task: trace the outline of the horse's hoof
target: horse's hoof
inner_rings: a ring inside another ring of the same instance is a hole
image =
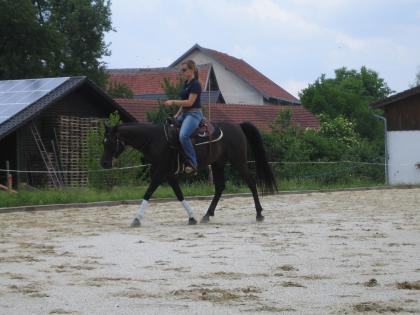
[[[203,217],[200,222],[201,223],[209,223],[210,219],[209,221],[209,217],[210,216],[207,215],[203,216]]]
[[[130,227],[134,228],[136,227],[140,227],[141,225],[141,223],[139,219],[138,218],[134,218],[130,226]]]
[[[196,219],[192,217],[193,218],[189,218],[188,225],[193,225],[197,224],[197,220]]]
[[[257,215],[256,219],[258,223],[259,222],[263,222],[265,218],[263,215]]]

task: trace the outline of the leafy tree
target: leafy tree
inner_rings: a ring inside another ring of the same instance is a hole
[[[333,119],[331,119],[327,116],[323,114],[319,114],[318,117],[321,123],[320,135],[321,135],[327,138],[332,138],[341,143],[345,145],[349,148],[356,145],[361,141],[360,136],[356,133],[355,128],[355,124],[347,119],[341,115],[338,116]]]
[[[374,111],[369,108],[369,104],[375,101],[386,97],[392,92],[384,80],[375,71],[362,67],[359,71],[342,68],[335,70],[335,78],[327,78],[324,74],[300,93],[300,97],[302,104],[312,112],[316,114],[323,114],[333,119],[341,115],[341,116],[354,122],[356,132],[361,136],[372,140],[380,138],[383,131],[383,125],[372,117]]]
[[[87,140],[87,149],[88,153],[83,162],[89,171],[88,176],[89,185],[93,187],[110,189],[115,186],[130,185],[140,184],[145,176],[148,170],[139,168],[127,169],[123,170],[119,169],[111,170],[104,170],[100,164],[101,157],[104,151],[103,144],[105,125],[108,126],[113,127],[122,123],[118,112],[116,111],[110,114],[108,118],[99,121],[99,126],[98,130],[91,130],[88,135]],[[118,157],[118,167],[124,167],[133,166],[141,164],[141,155],[138,151],[128,148]]]
[[[132,90],[125,84],[114,81],[110,82],[107,89],[107,93],[113,98],[133,99],[134,95]]]
[[[170,79],[168,78],[164,78],[161,86],[162,86],[168,99],[179,99],[179,97],[181,90],[183,86],[183,81],[181,77],[177,77],[175,83],[172,83]]]
[[[359,164],[338,163],[314,164],[310,162],[360,161],[365,162],[381,162],[380,153],[381,151],[377,144],[362,138],[355,130],[355,124],[341,115],[333,119],[324,114],[317,115],[320,120],[320,129],[304,129],[291,123],[291,110],[281,110],[271,127],[273,131],[262,134],[269,160],[275,162],[290,162],[285,164],[279,163],[273,164],[276,174],[280,174],[280,179],[299,180],[315,180],[322,183],[344,182],[356,177],[360,179],[366,179],[378,181],[383,180],[383,169],[375,165],[364,165],[362,169]]]
[[[416,75],[416,76],[414,83],[410,86],[413,87],[420,86],[420,66],[419,69]]]
[[[278,113],[275,120],[274,121],[270,126],[270,127],[273,131],[274,132],[281,132],[281,130],[285,130],[291,126],[292,110],[290,109],[283,109],[278,112]]]
[[[14,1],[0,0],[0,79],[13,79],[30,77],[35,76],[44,76],[50,74],[45,65],[55,59],[53,52],[58,43],[57,37],[54,34],[50,26],[39,22],[37,15],[36,7],[29,0],[18,0]]]
[[[109,51],[104,39],[104,33],[112,30],[111,21],[110,0],[64,0],[60,1],[50,0],[16,0],[12,1],[0,0],[0,79],[10,79],[52,76],[86,75],[100,85],[104,87],[106,80],[106,74],[104,64],[100,59],[104,56],[109,55]]]
[[[158,107],[155,111],[147,112],[146,114],[148,122],[157,123],[163,123],[169,115],[175,115],[178,110],[177,106],[166,107],[162,102],[159,102]],[[177,78],[176,82],[173,84],[169,78],[164,78],[162,84],[162,88],[163,88],[168,99],[179,99],[179,96],[183,83],[181,78]]]

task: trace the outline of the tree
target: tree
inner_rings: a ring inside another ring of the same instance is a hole
[[[107,89],[107,93],[113,98],[115,99],[116,98],[133,99],[134,95],[132,90],[125,84],[114,81],[110,82]]]
[[[58,44],[57,39],[49,25],[39,23],[36,8],[30,1],[24,0],[9,1],[0,0],[0,79],[10,79],[25,78],[37,76],[46,76],[54,73],[48,69],[45,64],[49,64],[55,59],[53,52]]]
[[[105,86],[106,78],[105,65],[100,59],[110,53],[104,39],[104,33],[112,30],[111,19],[110,0],[64,0],[60,1],[50,0],[16,0],[12,1],[0,0],[0,79],[11,79],[55,76],[86,75],[101,86]]]
[[[154,123],[163,123],[169,115],[175,115],[178,109],[176,106],[166,107],[163,103],[159,101],[158,108],[154,111],[148,112],[146,113],[148,121]],[[168,99],[179,99],[179,96],[183,83],[181,78],[177,78],[176,82],[172,83],[169,78],[164,78],[162,84],[162,88],[163,88]]]
[[[415,82],[410,86],[413,87],[420,86],[420,66],[419,69],[416,75]]]
[[[340,115],[355,123],[355,131],[362,137],[369,139],[375,139],[380,138],[383,131],[383,126],[372,117],[374,111],[369,108],[369,104],[375,101],[386,97],[392,92],[385,81],[375,71],[362,67],[359,71],[342,68],[335,70],[335,78],[327,78],[324,74],[300,93],[300,97],[302,104],[312,112],[316,114],[323,114],[333,119]]]

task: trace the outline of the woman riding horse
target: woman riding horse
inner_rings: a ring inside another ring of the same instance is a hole
[[[201,85],[198,79],[199,78],[197,66],[193,60],[186,60],[181,65],[182,74],[186,79],[180,94],[181,100],[167,100],[164,104],[167,106],[175,105],[180,107],[175,117],[180,123],[182,123],[179,135],[179,139],[181,144],[188,159],[184,171],[188,174],[196,174],[198,165],[195,151],[190,137],[197,128],[203,118],[203,114],[201,110]]]

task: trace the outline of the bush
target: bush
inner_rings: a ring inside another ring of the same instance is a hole
[[[355,129],[355,124],[343,116],[338,116],[333,119],[326,115],[319,115],[321,126],[320,130],[309,129],[305,130],[291,124],[286,119],[292,117],[281,110],[272,127],[272,132],[263,134],[263,138],[267,152],[270,161],[282,163],[274,163],[273,168],[278,179],[285,180],[295,180],[300,181],[315,180],[321,184],[342,183],[352,181],[356,178],[375,181],[383,181],[384,176],[383,165],[365,164],[359,162],[383,162],[382,147],[379,141],[375,142],[360,138]]]
[[[100,164],[100,162],[103,152],[103,144],[105,125],[115,126],[120,123],[120,118],[117,112],[110,115],[109,119],[105,121],[100,121],[100,126],[97,132],[92,131],[88,136],[88,156],[87,161],[89,176],[88,175],[89,186],[97,188],[111,188],[118,185],[134,185],[142,183],[148,175],[148,168],[137,168],[121,170],[122,169],[116,169],[104,170]],[[133,166],[137,166],[141,164],[141,154],[136,150],[128,148],[118,157],[118,164],[116,167],[120,168]]]

